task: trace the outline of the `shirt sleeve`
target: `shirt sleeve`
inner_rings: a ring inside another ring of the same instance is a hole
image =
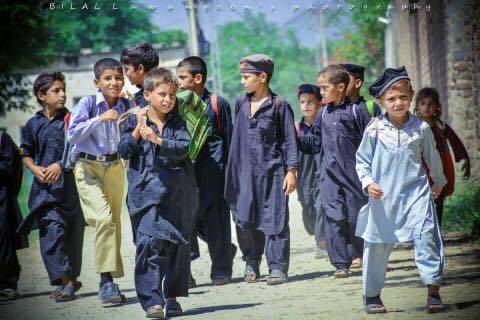
[[[435,186],[442,188],[447,184],[447,180],[444,175],[443,170],[443,165],[438,151],[436,147],[436,144],[433,133],[429,125],[426,122],[422,123],[423,139],[423,157],[428,168],[431,177]]]
[[[158,156],[164,156],[171,159],[176,160],[182,160],[186,158],[188,154],[190,139],[190,137],[187,131],[185,122],[180,119],[176,119],[175,130],[173,138],[169,139],[163,138],[163,141],[156,154]]]
[[[141,138],[138,142],[133,136],[132,133],[137,125],[136,118],[135,114],[132,114],[128,119],[122,132],[119,143],[118,150],[120,157],[127,160],[138,155],[142,152],[143,148],[142,149]]]
[[[322,139],[322,131],[321,126],[322,118],[323,112],[324,114],[325,107],[321,107],[318,111],[313,124],[312,125],[309,132],[304,133],[303,130],[300,132],[297,140],[299,150],[306,154],[314,154],[319,153],[321,149]]]
[[[293,112],[290,105],[287,101],[284,101],[283,106],[280,107],[280,123],[281,137],[283,141],[283,149],[285,153],[284,157],[286,160],[287,170],[296,169],[298,168],[298,153],[296,137],[296,132]]]
[[[375,182],[372,172],[372,162],[375,154],[376,146],[377,141],[378,119],[373,119],[366,128],[362,139],[358,149],[356,153],[356,167],[357,174],[362,185],[362,189],[364,194],[368,195],[366,189],[370,184]]]
[[[67,133],[67,137],[68,141],[72,144],[77,144],[85,139],[94,133],[96,129],[101,123],[100,117],[97,115],[91,118],[89,116],[91,104],[90,97],[83,97],[78,103],[72,112],[71,116],[70,123]]]
[[[464,159],[469,159],[469,156],[467,151],[464,145],[461,140],[451,127],[447,124],[445,122],[445,135],[448,140],[449,141],[453,151],[456,163]]]
[[[30,119],[22,130],[21,146],[22,152],[22,157],[29,157],[35,160],[35,156],[36,144],[34,131],[32,123],[32,119]]]

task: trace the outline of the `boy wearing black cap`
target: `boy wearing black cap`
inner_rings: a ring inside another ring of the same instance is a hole
[[[315,156],[299,152],[299,165],[297,177],[298,183],[297,192],[299,201],[302,206],[302,216],[305,229],[311,235],[315,235],[317,250],[316,258],[321,258],[324,254],[326,248],[326,244],[324,236],[324,215],[321,208],[319,184],[319,174]],[[297,88],[297,92],[301,111],[303,115],[302,119],[296,124],[297,134],[303,134],[309,132],[318,111],[321,106],[322,98],[320,94],[320,90],[317,86],[310,84],[302,84]]]
[[[231,109],[229,103],[219,95],[211,93],[205,86],[207,78],[207,67],[205,61],[197,56],[191,56],[182,60],[177,67],[177,72],[180,83],[179,90],[191,90],[200,97],[208,105],[206,114],[211,124],[211,132],[194,162],[195,173],[200,193],[200,208],[198,213],[194,234],[191,238],[192,248],[191,257],[193,261],[200,256],[198,245],[197,235],[207,243],[212,263],[210,276],[214,285],[224,285],[231,281],[233,258],[236,252],[236,247],[231,242],[231,233],[230,212],[223,196],[224,192],[225,168],[227,161],[232,129]],[[191,274],[190,286],[195,287],[195,280]]]
[[[289,226],[288,195],[296,189],[297,151],[296,136],[293,113],[289,103],[272,92],[269,87],[269,82],[273,74],[274,64],[271,58],[262,54],[254,54],[240,60],[241,83],[247,93],[236,100],[236,117],[234,123],[228,163],[226,172],[225,197],[232,211],[236,225],[237,237],[246,265],[244,276],[246,282],[255,282],[259,280],[259,267],[264,250],[269,268],[268,285],[286,283],[288,275],[290,243]]]
[[[318,154],[320,166],[320,185],[322,201],[322,206],[325,212],[325,225],[327,249],[331,263],[336,269],[334,276],[338,278],[344,278],[349,276],[349,270],[352,265],[352,259],[360,258],[363,250],[363,240],[355,236],[355,227],[359,210],[368,200],[362,192],[361,185],[355,170],[355,153],[360,143],[365,128],[371,119],[365,107],[348,102],[345,95],[349,80],[348,73],[341,65],[332,65],[323,69],[318,73],[317,80],[325,106],[320,109],[311,128],[310,134],[299,134],[299,147],[302,152],[310,154]]]
[[[428,124],[413,116],[409,110],[414,93],[411,86],[409,77],[404,67],[395,69],[389,68],[369,87],[369,91],[386,110],[386,114],[375,119],[367,127],[356,156],[356,169],[362,184],[362,190],[369,195],[369,202],[360,211],[357,225],[356,234],[365,240],[363,279],[363,292],[366,313],[382,313],[387,312],[379,296],[384,285],[388,259],[395,243],[413,241],[415,249],[415,259],[422,281],[428,286],[427,305],[427,313],[443,312],[444,307],[439,294],[439,286],[442,280],[444,268],[443,246],[438,221],[435,211],[434,198],[438,197],[447,181],[443,173],[442,163],[436,147],[434,136]],[[428,177],[422,166],[422,157],[428,166],[434,184],[430,188]]]
[[[346,95],[349,101],[358,104],[362,104],[366,109],[367,107],[368,112],[371,117],[376,117],[382,114],[380,108],[377,104],[372,101],[367,102],[362,95],[360,97],[360,90],[364,81],[364,77],[365,67],[353,64],[341,64],[347,71],[349,75],[350,80],[347,89]]]

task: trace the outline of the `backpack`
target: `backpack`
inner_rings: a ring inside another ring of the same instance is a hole
[[[64,117],[64,133],[65,137],[64,142],[64,150],[62,158],[62,163],[63,169],[67,169],[71,170],[74,169],[75,163],[71,160],[71,156],[73,147],[70,143],[67,138],[67,132],[70,125],[71,113],[72,112],[68,112]],[[96,95],[91,95],[89,101],[91,108],[89,112],[89,119],[90,119],[96,116],[98,111],[98,107],[96,103]],[[130,105],[127,98],[120,98],[123,102],[127,111]]]
[[[219,116],[217,101],[217,95],[212,93],[210,102],[211,102],[215,117],[217,120],[217,122],[219,130],[221,130],[221,122]]]
[[[370,117],[374,117],[375,113],[375,111],[374,102],[372,100],[368,100],[367,102],[366,100],[366,105],[368,113]]]
[[[23,176],[23,165],[21,153],[19,147],[12,141],[14,152],[13,151],[12,166],[13,178],[11,186],[12,186],[12,191],[15,196],[16,197],[19,193],[21,188]],[[0,147],[2,141],[3,135],[3,131],[0,131]]]

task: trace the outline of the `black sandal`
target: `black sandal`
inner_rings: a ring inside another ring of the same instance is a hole
[[[365,310],[367,314],[380,314],[385,313],[387,312],[385,307],[379,295],[375,297],[364,297],[365,303]]]
[[[55,301],[58,302],[66,302],[74,300],[76,297],[75,293],[75,289],[72,287],[67,285],[63,287],[63,288],[59,295],[55,297]]]

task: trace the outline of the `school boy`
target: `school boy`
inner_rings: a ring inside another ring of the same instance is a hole
[[[80,100],[72,113],[68,130],[68,139],[72,147],[71,161],[76,162],[74,171],[76,184],[79,192],[80,200],[85,219],[88,225],[95,228],[95,256],[96,272],[100,273],[99,300],[104,304],[119,304],[124,300],[113,278],[118,278],[124,275],[122,259],[120,254],[121,236],[121,223],[120,216],[124,186],[124,170],[117,152],[119,139],[117,134],[116,123],[118,116],[126,111],[130,106],[128,100],[118,98],[124,85],[123,70],[120,62],[111,58],[102,58],[94,64],[94,83],[98,90],[95,96],[86,96]]]
[[[212,94],[205,86],[207,75],[207,66],[202,58],[195,56],[191,56],[182,60],[177,67],[177,74],[180,81],[180,90],[191,90],[200,97],[208,106],[206,114],[211,124],[211,132],[208,137],[194,163],[196,178],[200,193],[200,206],[197,214],[196,229],[192,237],[192,261],[200,256],[198,248],[197,235],[207,243],[212,263],[210,277],[214,285],[224,285],[231,281],[233,258],[236,252],[236,247],[231,242],[230,211],[224,199],[225,168],[227,162],[232,130],[231,108],[227,101],[217,94]],[[191,281],[193,287],[195,283],[192,275]]]
[[[298,183],[297,192],[299,201],[302,206],[302,217],[305,229],[310,235],[314,235],[317,249],[316,255],[317,259],[323,257],[326,247],[324,228],[324,215],[321,206],[319,183],[319,175],[317,161],[314,155],[305,154],[300,151],[298,156],[299,166],[297,176]],[[320,94],[320,90],[317,86],[310,84],[302,84],[297,89],[297,95],[299,100],[300,110],[303,115],[302,119],[296,123],[297,134],[304,134],[309,132],[318,111],[321,105],[322,98]]]
[[[134,99],[135,105],[143,108],[149,104],[145,99],[143,92],[143,85],[145,74],[150,70],[157,67],[159,63],[159,57],[157,52],[149,43],[141,43],[125,49],[121,52],[120,61],[122,63],[125,73],[131,84],[137,86],[140,90],[134,94]]]
[[[58,302],[69,301],[75,299],[75,293],[81,286],[81,282],[77,281],[81,271],[84,223],[72,170],[62,170],[62,160],[65,135],[64,130],[64,118],[68,111],[65,107],[65,78],[63,74],[58,72],[40,74],[33,83],[33,92],[42,108],[31,118],[27,122],[22,131],[22,139],[21,148],[23,152],[23,163],[34,175],[28,203],[30,211],[28,216],[20,227],[21,232],[29,233],[32,228],[39,227],[39,234],[40,252],[52,286],[57,286],[50,296]]]
[[[375,103],[372,100],[372,104],[367,103],[363,96],[360,96],[360,91],[362,86],[364,82],[364,77],[365,67],[354,64],[340,64],[347,70],[350,79],[349,84],[347,88],[346,95],[349,101],[353,103],[360,104],[367,108],[368,112],[371,117],[375,117],[381,115],[381,111],[380,107]]]
[[[326,217],[326,232],[327,250],[331,263],[336,269],[334,276],[338,278],[348,277],[353,258],[361,257],[363,249],[363,240],[355,236],[355,228],[358,212],[367,200],[361,189],[361,185],[355,170],[355,153],[360,143],[364,129],[370,120],[367,110],[364,106],[350,103],[346,98],[346,91],[349,81],[349,75],[341,65],[332,65],[320,70],[317,76],[317,80],[325,106],[320,109],[311,128],[311,133],[299,135],[299,147],[302,152],[311,154],[319,153],[320,173],[320,186],[322,202]]]
[[[144,83],[144,95],[149,104],[148,108],[140,110],[136,116],[129,117],[119,145],[119,152],[122,157],[130,160],[128,175],[128,193],[127,204],[133,228],[136,232],[135,287],[140,304],[146,312],[147,317],[161,318],[181,315],[182,309],[176,298],[180,296],[188,296],[190,257],[189,236],[193,229],[195,212],[198,206],[198,193],[192,164],[187,155],[190,141],[185,122],[179,114],[176,102],[176,93],[179,82],[171,71],[161,68],[156,68],[146,73]]]
[[[23,220],[17,199],[20,189],[22,181],[23,166],[21,160],[21,156],[18,148],[9,135],[0,129],[0,175],[3,179],[0,179],[0,301],[14,299],[18,296],[17,289],[17,284],[21,270],[16,251],[28,247],[28,240],[26,235],[16,233],[17,229]]]
[[[447,182],[431,128],[427,123],[413,116],[409,110],[414,93],[405,67],[387,68],[382,74],[369,88],[370,93],[386,110],[386,114],[373,120],[365,130],[365,134],[356,155],[356,169],[362,185],[362,190],[369,195],[369,201],[360,211],[357,224],[356,234],[365,240],[363,279],[363,293],[366,313],[382,313],[387,312],[380,297],[385,281],[388,259],[395,243],[413,241],[415,250],[415,259],[422,282],[427,286],[427,313],[441,312],[445,310],[439,294],[439,288],[442,281],[445,263],[442,242],[438,220],[435,210],[434,198],[438,198]],[[423,167],[423,159],[428,167],[433,184],[430,188],[428,177]]]
[[[254,282],[260,279],[259,267],[264,250],[269,268],[267,284],[274,285],[287,282],[290,247],[288,195],[296,189],[297,154],[296,133],[291,105],[270,90],[269,85],[274,69],[274,61],[264,54],[254,54],[240,60],[241,83],[247,93],[237,99],[234,123],[228,163],[226,172],[225,197],[233,213],[239,245],[246,263],[244,277],[247,282]]]

